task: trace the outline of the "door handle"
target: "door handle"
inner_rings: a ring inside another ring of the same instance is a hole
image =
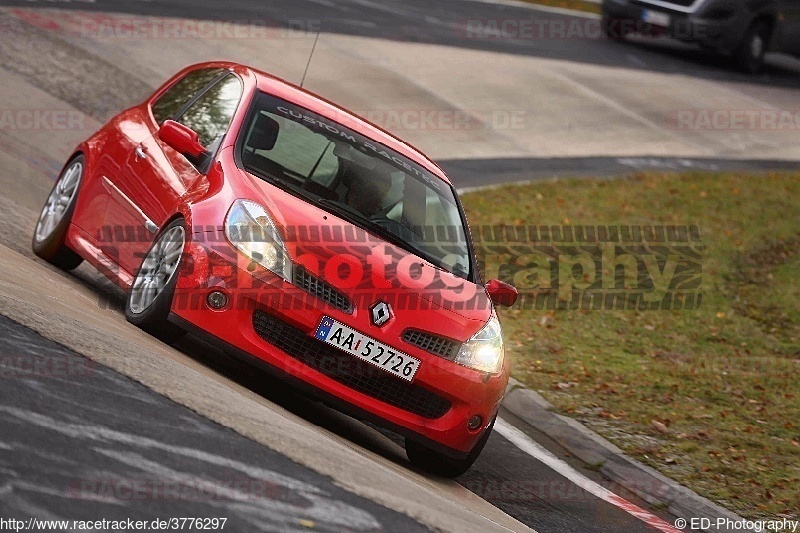
[[[135,159],[146,159],[147,155],[142,146],[138,146],[135,150]]]

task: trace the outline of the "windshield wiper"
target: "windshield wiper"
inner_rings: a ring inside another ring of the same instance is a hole
[[[321,207],[327,207],[350,222],[381,237],[406,251],[421,257],[436,268],[456,274],[446,267],[435,257],[389,230],[383,227],[348,204],[340,201],[314,195],[302,188],[268,174],[246,166],[247,170],[262,179],[292,194],[314,202]]]
[[[416,246],[384,227],[364,215],[359,211],[346,203],[322,197],[318,197],[317,202],[320,206],[332,207],[336,213],[342,215],[350,221],[361,226],[365,229],[378,235],[408,252],[419,256],[438,268],[448,271],[445,267],[440,264],[438,260],[422,249]]]
[[[274,175],[248,165],[244,165],[245,169],[246,170],[257,177],[292,194],[301,196],[308,199],[309,195],[302,188]]]

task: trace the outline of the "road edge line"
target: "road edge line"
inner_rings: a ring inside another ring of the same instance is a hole
[[[746,520],[737,514],[694,492],[650,467],[628,456],[618,447],[576,420],[553,412],[553,406],[539,394],[511,377],[502,405],[510,413],[538,431],[542,432],[571,454],[588,464],[601,465],[599,472],[605,477],[625,488],[651,505],[665,505],[668,512],[677,517],[686,519],[690,524],[692,518],[711,518],[713,523],[716,518],[724,518],[728,524]],[[716,533],[742,532],[738,529],[712,527],[704,531]]]
[[[682,531],[645,509],[626,500],[600,484],[590,479],[560,458],[556,456],[518,428],[499,417],[495,425],[494,430],[511,442],[522,451],[535,458],[584,491],[620,509],[653,528],[665,533],[679,533]]]

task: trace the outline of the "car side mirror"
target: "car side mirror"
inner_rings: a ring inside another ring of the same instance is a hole
[[[491,300],[496,305],[498,305],[510,307],[514,305],[518,297],[518,291],[514,286],[496,279],[492,279],[487,282],[485,286]]]
[[[182,154],[198,158],[206,152],[205,147],[200,143],[198,134],[190,128],[172,120],[166,120],[161,126],[158,131],[158,136],[166,144]]]

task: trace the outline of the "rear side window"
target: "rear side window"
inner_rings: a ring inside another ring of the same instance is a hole
[[[166,120],[174,118],[186,103],[203,89],[213,80],[219,76],[225,69],[219,68],[210,68],[192,71],[187,74],[168,89],[153,103],[152,108],[153,114],[156,120],[159,125],[163,124]]]
[[[243,89],[241,81],[235,75],[230,74],[205,91],[176,121],[190,128],[198,134],[200,143],[210,152],[216,151],[216,146],[225,134],[241,98]]]

